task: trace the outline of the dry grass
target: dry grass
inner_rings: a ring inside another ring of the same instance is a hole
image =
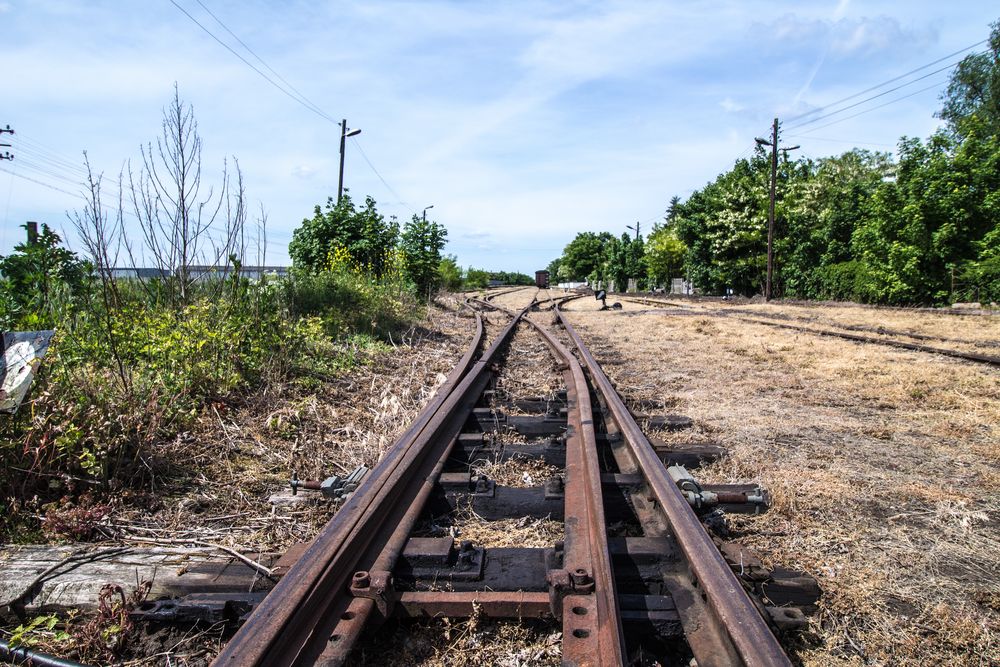
[[[517,488],[524,488],[541,485],[547,480],[561,474],[562,469],[551,465],[539,459],[514,457],[500,462],[489,459],[478,459],[472,463],[472,473],[485,475],[499,485]]]
[[[504,403],[519,399],[546,398],[550,396],[556,391],[564,388],[561,374],[550,351],[531,325],[521,322],[518,326],[510,342],[507,356],[508,362],[503,365],[495,380],[494,407],[499,407]],[[516,414],[517,410],[509,406],[502,406],[503,411]]]
[[[825,593],[808,637],[788,650],[806,665],[850,664],[905,665],[934,664],[977,665],[1000,664],[1000,473],[1000,370],[927,354],[808,335],[716,317],[628,304],[621,313],[598,313],[593,301],[582,299],[568,305],[569,316],[611,376],[631,399],[657,400],[696,421],[694,430],[678,437],[718,441],[729,448],[730,456],[699,471],[705,481],[760,481],[773,493],[773,510],[760,517],[732,517],[745,542],[775,564],[803,569],[817,577]],[[891,327],[972,340],[984,336],[984,319],[918,313],[892,312]],[[891,326],[883,311],[875,311],[885,327]]]
[[[329,518],[335,506],[324,500],[276,506],[269,501],[272,495],[286,490],[292,470],[304,479],[349,473],[359,463],[372,467],[435,392],[465,350],[473,333],[474,320],[460,312],[453,300],[431,308],[428,318],[389,354],[376,354],[339,376],[313,386],[286,386],[278,395],[262,396],[243,406],[217,406],[205,416],[193,432],[182,434],[173,445],[196,474],[175,480],[147,503],[125,502],[112,517],[112,524],[130,533],[149,536],[168,534],[172,537],[196,536],[247,551],[281,551],[297,542],[310,539]]]
[[[936,313],[919,310],[909,312],[904,309],[872,308],[848,304],[840,305],[794,305],[784,304],[779,301],[769,304],[754,304],[750,310],[813,319],[838,324],[857,325],[906,331],[947,339],[958,338],[981,343],[988,347],[995,347],[1000,341],[1000,314],[989,315]]]
[[[499,295],[492,299],[492,302],[511,310],[518,311],[528,305],[537,294],[541,298],[540,290],[533,286],[525,287]]]
[[[496,621],[473,617],[468,619],[437,619],[405,624],[405,632],[399,632],[394,625],[388,626],[354,656],[354,664],[393,667],[407,667],[418,664],[430,667],[481,667],[486,664],[501,667],[529,667],[561,664],[561,633],[553,624],[536,622]]]
[[[449,536],[463,540],[471,540],[476,546],[488,548],[515,547],[544,548],[552,547],[554,543],[564,539],[564,528],[562,522],[546,518],[522,517],[490,521],[480,516],[470,507],[466,506],[448,515],[436,517],[419,525],[414,532],[414,536],[441,537]]]

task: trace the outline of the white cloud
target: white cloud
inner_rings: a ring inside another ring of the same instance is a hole
[[[310,179],[315,177],[319,170],[315,167],[307,165],[297,165],[291,169],[291,173],[294,177],[302,179]]]
[[[719,104],[722,109],[729,113],[741,112],[747,108],[745,106],[735,101],[729,97],[725,97]]]
[[[753,31],[771,35],[770,44],[781,49],[804,47],[827,47],[831,55],[843,58],[852,57],[864,57],[892,49],[907,49],[920,50],[937,41],[937,30],[930,26],[920,28],[904,26],[898,18],[885,15],[871,17],[824,19],[807,18],[796,14],[786,14],[768,24],[755,24]],[[842,13],[839,6],[835,15]]]
[[[298,0],[281,3],[215,2],[211,9],[286,78],[326,112],[364,130],[348,147],[344,182],[356,199],[372,193],[384,214],[406,219],[432,201],[434,218],[449,228],[449,247],[462,264],[529,271],[542,267],[580,230],[624,231],[624,225],[661,216],[671,194],[685,195],[727,169],[784,108],[843,97],[987,36],[989,20],[980,0],[955,0],[946,6],[924,0],[904,4],[872,0],[863,9],[876,18],[858,18],[859,5],[843,0],[813,4],[734,0],[712,3],[652,3],[639,0],[512,0],[502,3],[467,3],[448,0],[348,0],[335,4]],[[4,82],[5,123],[75,162],[85,146],[97,168],[111,174],[159,131],[160,113],[178,81],[182,98],[194,104],[205,147],[206,184],[217,178],[223,155],[238,155],[250,198],[262,201],[270,216],[269,238],[285,242],[302,219],[337,190],[337,129],[275,90],[168,3],[136,5],[105,0],[47,0],[21,4],[0,0],[7,37],[0,45],[0,60],[19,75]],[[901,134],[924,136],[933,124],[934,93],[826,131],[819,136],[891,143]],[[8,227],[27,219],[63,221],[67,197],[2,173],[0,195],[13,183]],[[398,194],[390,193],[361,157],[359,146]],[[938,29],[948,47],[928,48]],[[754,23],[757,16],[783,17],[765,27]],[[803,154],[831,148],[803,142]],[[272,247],[269,261],[287,261]],[[792,102],[800,91],[815,99]],[[226,36],[208,17],[205,25]],[[0,236],[0,255],[10,245]]]

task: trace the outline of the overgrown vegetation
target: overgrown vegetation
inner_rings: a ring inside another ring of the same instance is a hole
[[[15,415],[0,417],[0,493],[11,508],[32,506],[62,522],[46,522],[9,511],[0,521],[6,539],[38,538],[40,529],[56,538],[87,539],[93,521],[83,520],[80,530],[62,520],[73,499],[90,499],[78,507],[98,507],[111,492],[129,487],[148,488],[161,476],[185,467],[186,461],[164,459],[164,447],[204,414],[273,384],[295,379],[325,379],[352,363],[354,350],[380,348],[379,341],[396,338],[420,316],[422,300],[438,286],[437,269],[446,232],[440,224],[414,219],[401,232],[394,220],[386,223],[370,197],[360,210],[346,197],[303,223],[289,250],[296,263],[289,277],[247,273],[245,263],[250,248],[243,182],[238,167],[222,169],[221,184],[202,187],[201,142],[192,110],[176,93],[164,113],[161,138],[142,149],[142,167],[125,166],[115,185],[124,194],[118,207],[102,203],[102,176],[90,174],[87,206],[70,216],[87,255],[86,260],[68,249],[48,226],[0,260],[0,325],[5,330],[55,329],[55,337],[26,402]]]
[[[897,156],[856,149],[830,158],[789,160],[786,153],[779,159],[775,232],[775,295],[812,299],[844,299],[875,303],[900,304],[1000,301],[1000,23],[994,23],[986,52],[967,56],[954,71],[938,115],[947,125],[928,139],[901,138]],[[588,232],[579,234],[549,268],[561,280],[604,281],[624,290],[628,278],[653,286],[683,275],[705,293],[722,294],[729,290],[749,296],[763,291],[767,261],[767,232],[770,159],[759,145],[755,156],[740,161],[683,202],[672,198],[665,221],[655,227],[644,249],[628,238]]]

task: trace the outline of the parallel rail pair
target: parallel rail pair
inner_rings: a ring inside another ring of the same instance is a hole
[[[889,336],[903,336],[916,339],[933,339],[949,342],[968,343],[972,341],[951,341],[950,339],[926,335],[915,332],[900,331],[844,325],[827,324],[826,327],[835,327],[849,331],[837,331],[830,328],[819,329],[775,320],[784,319],[774,314],[758,313],[748,316],[745,311],[705,311],[706,314],[727,316],[749,323],[794,331],[813,335],[838,338],[859,343],[879,345],[914,351],[940,355],[993,366],[1000,366],[1000,356],[983,354],[900,340]],[[659,299],[653,299],[631,295],[615,295],[625,300],[646,305],[688,308],[688,306],[676,302]],[[880,337],[851,333],[851,331],[870,331],[883,335]]]
[[[483,615],[496,618],[560,618],[563,663],[575,665],[620,665],[652,651],[662,660],[692,655],[700,665],[789,665],[758,603],[750,598],[605,374],[555,303],[554,314],[580,361],[556,333],[525,316],[534,304],[515,314],[483,353],[484,319],[477,311],[474,342],[434,398],[246,620],[215,661],[215,666],[346,664],[366,627],[394,616],[419,617]],[[536,490],[503,488],[482,479],[466,478],[467,486],[442,496],[442,486],[457,475],[445,472],[449,462],[483,435],[467,432],[476,422],[476,409],[519,322],[533,326],[557,359],[566,386],[564,422],[526,421],[552,437],[546,447],[557,450],[565,465],[561,483]],[[447,539],[411,537],[422,514],[443,497],[453,503],[467,502],[479,507],[516,505],[534,497],[540,510],[563,516],[566,541],[549,549],[484,549]],[[641,537],[609,536],[608,513],[628,513],[641,527]]]

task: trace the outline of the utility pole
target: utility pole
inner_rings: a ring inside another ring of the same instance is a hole
[[[12,135],[15,134],[14,130],[10,128],[9,124],[4,128],[0,128],[0,136],[6,133],[8,133]],[[14,156],[8,151],[5,153],[0,153],[0,160],[13,160]],[[11,144],[4,143],[0,143],[0,148],[11,147]]]
[[[766,281],[764,297],[767,302],[772,298],[773,256],[773,240],[775,216],[776,182],[777,169],[778,135],[779,120],[775,117],[772,127],[772,137],[770,142],[760,138],[754,139],[758,145],[771,146],[771,164],[767,246],[767,262]],[[798,149],[799,145],[780,149],[786,151]]]
[[[340,155],[339,174],[337,202],[339,206],[342,197],[344,176],[345,153],[346,141],[347,137],[355,136],[361,133],[361,129],[348,130],[346,119],[343,119],[340,125],[341,129],[340,144]]]
[[[634,230],[636,234],[636,240],[638,241],[640,234],[640,221],[637,221],[635,225],[636,226],[627,225],[626,228],[629,229]]]

